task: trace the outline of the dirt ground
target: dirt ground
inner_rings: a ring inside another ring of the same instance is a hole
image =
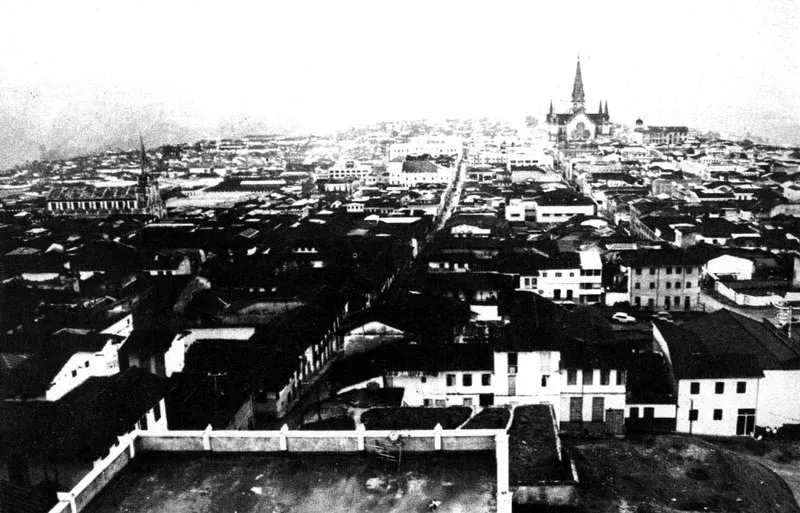
[[[396,513],[425,512],[430,500],[440,500],[439,512],[468,513],[495,512],[495,464],[492,455],[442,456],[405,456],[398,472],[396,464],[386,465],[373,456],[351,455],[334,456],[188,455],[145,453],[139,455],[83,512],[88,513],[324,513]]]
[[[580,490],[586,512],[632,512],[662,513],[684,511],[748,512],[782,512],[799,513],[800,509],[789,487],[780,477],[746,455],[732,452],[700,439],[677,435],[654,436],[638,442],[614,440],[598,442],[576,441],[570,444],[581,479]]]

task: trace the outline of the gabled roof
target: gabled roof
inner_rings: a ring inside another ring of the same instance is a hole
[[[666,342],[673,371],[676,379],[710,379],[763,377],[763,372],[758,360],[754,355],[744,352],[737,352],[735,348],[715,345],[707,346],[698,334],[670,322],[655,320],[653,329],[659,331]]]

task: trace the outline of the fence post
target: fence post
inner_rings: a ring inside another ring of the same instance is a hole
[[[129,446],[129,454],[131,459],[135,458],[136,452],[135,446],[135,442],[137,437],[136,433],[134,433],[127,437],[128,438]]]
[[[438,424],[434,427],[434,447],[436,451],[442,450],[442,431],[443,429],[440,423],[436,423]]]
[[[211,425],[209,424],[206,428],[203,433],[202,438],[203,447],[204,451],[211,451],[210,437],[210,433],[213,429]]]
[[[287,435],[289,431],[289,428],[287,424],[284,424],[280,430],[279,441],[280,451],[288,451],[288,444]]]
[[[366,429],[364,424],[359,423],[356,428],[357,436],[357,451],[365,451],[365,433]]]
[[[509,436],[505,431],[496,435],[495,440],[497,471],[497,513],[511,513],[512,505],[512,495],[509,489]]]
[[[68,502],[70,506],[71,513],[77,513],[77,506],[73,492],[57,492],[57,498],[59,502]]]

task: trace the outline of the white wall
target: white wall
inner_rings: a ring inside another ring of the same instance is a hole
[[[424,406],[426,399],[430,400],[430,406],[439,406],[464,405],[464,399],[468,399],[474,407],[479,404],[479,395],[493,393],[493,378],[491,369],[480,371],[443,371],[435,375],[427,375],[423,373],[410,373],[404,372],[394,376],[390,375],[386,377],[386,383],[388,387],[405,388],[403,402],[410,406]],[[470,375],[472,379],[472,384],[464,387],[463,380],[463,375]],[[488,385],[482,385],[482,378],[483,374],[490,374],[490,380]],[[447,375],[454,376],[453,386],[447,386]],[[445,402],[437,404],[437,400]]]
[[[800,374],[800,370],[764,370],[765,377],[760,380],[760,386],[756,421],[757,425],[764,427],[777,427],[787,423],[800,423]]]
[[[729,255],[722,255],[722,256],[709,260],[706,267],[706,271],[715,275],[735,275],[738,280],[751,280],[753,275],[755,264],[750,260]]]
[[[570,399],[574,397],[583,397],[582,414],[582,421],[587,422],[592,421],[592,410],[593,398],[601,396],[604,400],[604,421],[605,419],[605,410],[611,409],[620,410],[625,410],[626,389],[625,382],[626,377],[623,371],[612,369],[608,370],[608,385],[601,384],[601,369],[587,369],[592,375],[591,384],[583,385],[584,369],[574,369],[576,379],[574,384],[569,384],[568,378],[569,370],[564,368],[561,372],[561,401],[558,409],[560,421],[565,422],[570,421]],[[620,384],[616,383],[619,378]]]
[[[111,376],[119,372],[119,363],[117,350],[115,345],[108,343],[100,352],[94,353],[82,352],[74,354],[54,377],[45,395],[45,400],[54,401],[59,399],[77,387],[91,377]]]
[[[554,406],[555,412],[559,410],[561,388],[559,374],[560,353],[553,351],[543,351],[539,352],[517,352],[516,394],[509,396],[508,352],[494,352],[494,365],[495,377],[494,387],[496,404],[510,404],[514,405],[548,403]],[[548,376],[546,386],[542,386],[542,376]],[[549,354],[549,362],[544,354]]]

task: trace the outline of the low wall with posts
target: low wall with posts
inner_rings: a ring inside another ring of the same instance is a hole
[[[395,441],[402,441],[402,450],[410,452],[431,452],[436,451],[451,452],[494,451],[496,447],[496,436],[505,436],[505,430],[443,430],[439,424],[432,430],[367,430],[360,424],[357,429],[350,431],[293,431],[285,427],[278,431],[216,431],[209,429],[202,431],[139,432],[136,439],[136,448],[145,451],[208,452],[316,452],[329,453],[374,451]]]
[[[90,502],[135,456],[135,445],[136,433],[119,437],[119,444],[111,448],[108,455],[95,465],[93,469],[69,492],[57,492],[58,502],[48,513],[77,513],[84,509]]]

